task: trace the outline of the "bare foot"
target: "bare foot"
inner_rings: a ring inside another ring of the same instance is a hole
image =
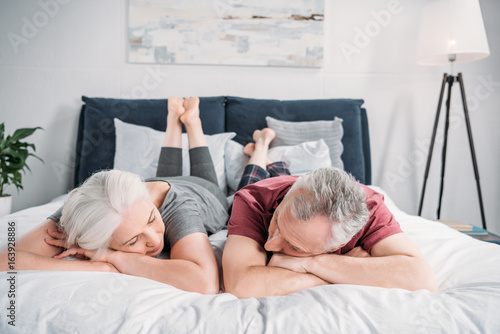
[[[252,156],[255,150],[255,143],[249,143],[244,147],[243,151],[245,155]]]
[[[268,146],[275,137],[276,135],[275,131],[269,128],[265,128],[263,129],[254,131],[253,136],[254,141],[255,139],[256,145],[264,145]]]
[[[178,97],[169,97],[168,100],[168,116],[167,114],[168,119],[175,120],[179,120],[181,116],[185,111],[184,104],[183,106],[184,100],[185,99]]]
[[[180,118],[181,122],[187,125],[191,124],[193,122],[200,122],[199,113],[199,98],[197,97],[190,97],[184,99],[183,106],[185,110],[183,114]]]
[[[269,128],[265,128],[261,130],[255,130],[253,134],[253,138],[256,143],[251,143],[247,144],[244,148],[244,153],[250,156],[249,164],[257,165],[265,169],[267,164],[272,163],[267,156],[270,144],[276,135],[275,131]]]

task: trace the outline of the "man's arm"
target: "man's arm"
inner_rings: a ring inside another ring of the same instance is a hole
[[[328,254],[324,254],[311,257],[291,257],[284,255],[280,255],[273,261],[272,265],[297,271],[311,273],[331,283],[344,284],[354,284],[392,288],[400,288],[410,290],[426,289],[435,293],[438,289],[434,274],[416,245],[409,240],[404,234],[398,233],[386,238],[374,245],[371,251],[371,256],[363,257]]]
[[[223,268],[225,291],[235,295],[239,298],[254,297],[259,298],[264,296],[285,295],[311,287],[328,284],[327,282],[314,275],[303,273],[297,273],[287,269],[266,266],[267,256],[264,248],[255,241],[247,237],[236,235],[229,235],[224,248],[223,257]]]

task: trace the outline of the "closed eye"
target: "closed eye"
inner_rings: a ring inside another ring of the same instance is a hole
[[[296,247],[288,242],[288,241],[285,240],[288,245],[293,251],[297,252],[301,252],[301,250]]]
[[[140,235],[136,235],[124,243],[122,244],[124,245],[133,246],[138,242],[139,238]],[[154,214],[154,210],[153,208],[148,219],[147,225],[148,225],[152,224],[155,220],[156,218]],[[132,242],[130,241],[135,240]]]
[[[304,250],[297,247],[293,245],[284,238],[283,239],[286,243],[294,252],[301,253],[305,253],[305,251]],[[278,217],[278,213],[276,210],[275,214],[276,220],[275,220],[277,231],[281,234],[278,222],[279,215]]]

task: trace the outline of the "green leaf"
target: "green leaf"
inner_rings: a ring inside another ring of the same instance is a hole
[[[44,162],[44,160],[36,155],[31,153],[29,153],[29,156],[32,156],[36,158],[42,162],[43,164]]]
[[[12,136],[11,140],[14,141],[18,141],[31,135],[38,129],[43,129],[40,127],[36,127],[34,128],[21,128],[16,130]]]
[[[4,123],[0,123],[0,197],[4,192],[4,188],[10,184],[15,186],[18,191],[23,189],[22,182],[22,177],[26,172],[26,170],[32,172],[26,161],[30,155],[43,162],[43,160],[32,152],[36,152],[36,148],[34,144],[20,141],[20,140],[29,136],[34,133],[37,129],[42,129],[41,127],[29,128],[23,128],[16,130],[12,136],[8,136],[4,139],[5,133],[5,127]]]

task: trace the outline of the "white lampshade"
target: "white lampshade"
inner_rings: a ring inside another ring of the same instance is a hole
[[[422,13],[417,53],[417,64],[427,66],[448,65],[450,55],[456,55],[455,63],[461,63],[474,61],[488,57],[490,54],[488,43],[478,0],[431,0],[424,8]]]

